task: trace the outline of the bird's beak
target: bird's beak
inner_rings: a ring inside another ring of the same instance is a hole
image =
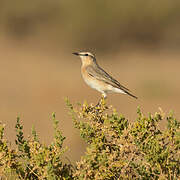
[[[72,54],[79,56],[79,53],[75,52],[73,53]]]

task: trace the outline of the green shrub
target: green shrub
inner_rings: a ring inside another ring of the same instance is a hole
[[[68,102],[69,107],[73,116],[75,126],[80,132],[81,137],[88,143],[85,154],[77,164],[74,174],[74,179],[178,179],[180,172],[180,143],[180,134],[179,130],[180,124],[171,114],[166,118],[167,122],[167,128],[163,130],[159,128],[159,123],[165,118],[162,112],[153,115],[149,114],[146,118],[138,108],[137,115],[138,115],[137,119],[134,123],[130,124],[124,116],[118,114],[112,107],[108,107],[103,99],[101,100],[100,106],[96,106],[85,104],[82,105],[79,110],[74,110],[73,106]],[[80,120],[75,119],[77,116]]]
[[[8,145],[8,141],[3,138],[4,132],[4,125],[0,124],[0,164],[0,173],[5,177],[17,179],[59,179],[60,176],[62,180],[63,179],[72,179],[72,164],[64,164],[61,159],[63,154],[67,149],[62,147],[65,137],[63,137],[58,127],[58,122],[55,117],[55,114],[53,113],[52,117],[54,128],[54,140],[51,144],[47,146],[39,141],[38,136],[34,128],[32,128],[32,132],[31,137],[26,140],[23,135],[23,127],[20,123],[19,117],[17,118],[16,129],[16,134],[17,138],[15,141],[17,146],[17,150],[12,150]]]
[[[74,168],[70,162],[65,163],[61,160],[66,149],[62,146],[65,139],[58,127],[58,122],[53,113],[52,117],[54,129],[54,141],[48,146],[41,143],[34,128],[32,128],[32,132],[30,137],[25,139],[23,135],[23,127],[20,122],[20,118],[17,118],[16,129],[16,133],[17,137],[15,141],[17,146],[17,150],[12,148],[4,137],[4,125],[0,122],[0,176],[4,179],[81,179],[95,179],[99,180],[128,179],[167,179],[172,180],[179,179],[180,173],[180,124],[173,116],[171,112],[166,118],[163,112],[156,113],[153,115],[144,116],[139,108],[137,112],[138,117],[135,122],[130,123],[123,115],[119,115],[116,110],[106,104],[103,98],[98,106],[90,105],[85,103],[79,108],[75,109],[71,103],[67,99],[67,106],[69,107],[75,127],[80,131],[80,135],[87,144],[87,148],[84,157],[83,155]],[[159,127],[160,122],[166,119],[166,125],[163,129]]]

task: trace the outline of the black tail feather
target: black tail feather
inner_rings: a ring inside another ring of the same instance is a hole
[[[132,94],[127,91],[125,91],[125,93],[132,97],[136,99],[138,99],[138,97]]]

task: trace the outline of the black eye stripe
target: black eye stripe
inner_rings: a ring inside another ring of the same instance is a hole
[[[88,54],[81,54],[81,56],[91,56]]]
[[[94,58],[94,56],[86,53],[87,54],[81,54],[81,56],[89,56],[93,58]]]

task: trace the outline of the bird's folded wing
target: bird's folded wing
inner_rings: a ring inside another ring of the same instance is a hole
[[[93,77],[108,84],[112,85],[112,86],[120,89],[126,91],[130,91],[130,90],[123,86],[116,80],[107,73],[101,68],[99,66],[95,67],[91,66],[87,66],[86,69],[88,74]]]

